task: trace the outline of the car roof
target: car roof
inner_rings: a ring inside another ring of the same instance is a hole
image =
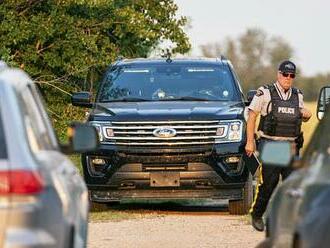
[[[15,68],[11,68],[6,66],[2,66],[1,68],[0,66],[0,83],[3,84],[8,84],[14,87],[18,90],[22,89],[28,86],[29,85],[33,84],[33,82],[32,80],[23,70]]]
[[[121,65],[142,64],[192,64],[201,65],[199,64],[215,65],[224,64],[229,62],[228,60],[222,57],[218,58],[195,57],[174,58],[172,58],[169,60],[166,58],[162,58],[157,57],[153,58],[144,58],[124,59],[120,59],[115,62],[116,65]]]

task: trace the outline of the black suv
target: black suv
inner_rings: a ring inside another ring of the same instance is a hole
[[[91,103],[92,96],[87,92],[74,93],[72,100],[73,105],[93,108],[87,121],[99,130],[101,146],[98,151],[81,155],[85,179],[90,192],[91,201],[107,203],[130,199],[228,199],[230,214],[245,214],[251,204],[251,177],[242,159],[244,150],[246,122],[244,116],[245,101],[237,77],[230,62],[222,58],[216,59],[144,59],[120,60],[111,65],[106,72],[97,94],[95,103]]]

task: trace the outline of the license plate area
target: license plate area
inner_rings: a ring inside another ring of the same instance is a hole
[[[180,173],[178,172],[152,172],[154,173],[150,173],[150,186],[153,187],[179,187],[180,185]]]

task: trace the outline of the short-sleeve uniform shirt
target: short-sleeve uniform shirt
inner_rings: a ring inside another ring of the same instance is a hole
[[[256,94],[253,98],[248,108],[248,109],[253,111],[257,114],[262,114],[260,115],[265,116],[270,112],[272,108],[270,90],[263,86],[258,89]],[[286,100],[290,99],[292,93],[292,89],[290,88],[286,93],[284,90],[278,82],[277,81],[274,85],[281,99]],[[295,138],[269,136],[265,134],[260,130],[258,132],[259,136],[264,137],[269,139],[280,140],[290,140]],[[304,108],[303,95],[298,89],[299,109]]]
[[[271,99],[270,90],[263,86],[259,88],[258,89],[256,94],[253,98],[248,108],[248,109],[253,111],[257,114],[260,114],[259,113],[263,116],[268,115],[266,114],[270,113],[272,107],[270,103]],[[274,85],[281,99],[286,100],[290,99],[292,93],[292,89],[290,88],[286,93],[284,90],[278,82],[277,81]],[[299,91],[298,90],[299,108],[304,108],[303,96],[301,92]]]

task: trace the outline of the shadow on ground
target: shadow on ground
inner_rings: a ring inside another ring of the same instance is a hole
[[[160,201],[131,201],[129,202],[105,204],[93,203],[91,210],[91,212],[109,211],[114,212],[118,211],[119,212],[141,213],[145,213],[172,214],[221,214],[225,214],[228,210],[228,205],[227,201]]]

